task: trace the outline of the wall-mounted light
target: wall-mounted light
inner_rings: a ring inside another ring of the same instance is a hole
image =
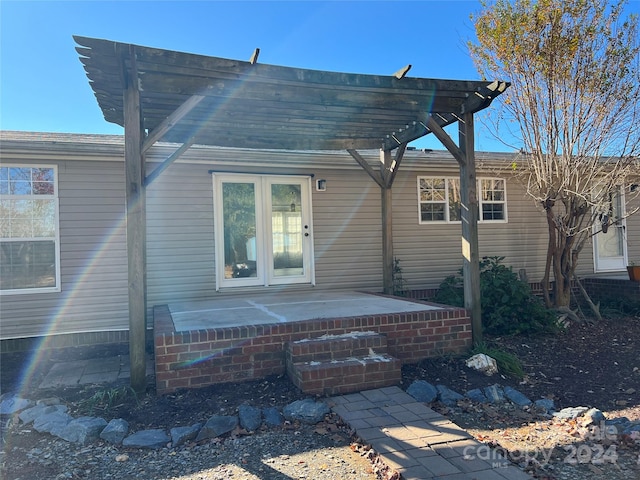
[[[322,192],[326,191],[326,183],[327,183],[326,179],[317,179],[316,182],[316,191],[322,191]]]

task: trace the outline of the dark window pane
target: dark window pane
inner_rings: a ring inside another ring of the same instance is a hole
[[[26,241],[24,242],[0,242],[0,290],[56,287],[55,242],[51,241]]]
[[[421,221],[445,221],[445,215],[444,204],[421,204]]]
[[[483,220],[504,220],[504,204],[482,204],[482,216]]]

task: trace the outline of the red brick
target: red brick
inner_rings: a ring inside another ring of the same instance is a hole
[[[174,379],[167,381],[167,389],[172,390],[174,390],[180,388],[185,388],[189,386],[189,379],[187,378],[181,378],[179,379]]]
[[[174,345],[166,347],[166,353],[169,354],[177,354],[190,351],[189,350],[189,345],[187,344],[176,344],[178,345]]]
[[[178,354],[167,354],[163,355],[156,355],[156,363],[174,363],[178,361]]]

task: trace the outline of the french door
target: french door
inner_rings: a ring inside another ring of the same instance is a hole
[[[232,174],[215,174],[214,179],[214,192],[217,287],[272,285],[313,282],[313,242],[311,225],[310,182],[309,177],[285,176],[267,176]]]
[[[621,188],[619,193],[611,196],[606,213],[602,212],[602,223],[596,223],[595,227],[597,232],[594,238],[594,260],[596,272],[625,270],[626,263],[626,249],[627,249],[625,232],[626,226],[626,222],[624,218],[624,192]]]

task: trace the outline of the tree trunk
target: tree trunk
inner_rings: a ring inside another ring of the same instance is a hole
[[[541,282],[545,304],[549,309],[553,306],[553,302],[549,295],[550,289],[550,275],[552,264],[552,260],[555,255],[556,248],[555,235],[555,228],[553,218],[552,201],[548,200],[543,206],[545,210],[548,229],[548,243],[544,275]]]

